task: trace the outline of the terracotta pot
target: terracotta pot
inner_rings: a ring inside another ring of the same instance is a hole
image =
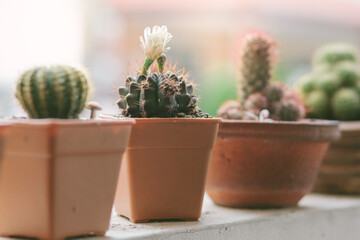
[[[306,120],[298,122],[267,122],[232,120],[223,120],[219,130],[218,138],[213,151],[207,183],[206,191],[216,204],[233,207],[259,208],[295,206],[302,197],[311,190],[323,157],[329,145],[329,141],[337,139],[340,134],[337,127],[338,122],[330,121],[310,121]]]
[[[360,194],[360,121],[355,122],[341,122],[339,126],[342,136],[339,141],[332,143],[325,157],[322,165],[320,168],[318,178],[314,187],[315,192],[338,194]]]
[[[13,124],[5,153],[3,164],[0,174],[0,236],[18,236],[45,239],[64,239],[65,237],[91,234],[103,235],[108,228],[111,214],[122,155],[127,145],[133,121],[103,121],[63,120],[28,120],[21,122],[17,122]]]
[[[128,147],[123,160],[115,200],[115,208],[118,214],[127,217],[133,222],[146,222],[156,219],[171,219],[196,220],[200,217],[205,187],[206,178],[211,151],[214,145],[220,119],[171,119],[151,118],[149,119],[137,119],[132,131]]]
[[[1,169],[3,154],[4,154],[4,150],[6,143],[6,139],[8,135],[11,124],[4,123],[0,123],[0,169]]]

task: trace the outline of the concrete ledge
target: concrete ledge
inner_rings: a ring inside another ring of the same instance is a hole
[[[115,215],[112,217],[111,228],[107,233],[106,237],[100,237],[95,239],[111,240],[120,239],[155,239],[178,240],[184,239],[205,240],[230,240],[234,239],[239,240],[305,240],[318,240],[322,239],[331,240],[355,240],[360,239],[360,197],[347,197],[312,194],[305,197],[296,208],[265,210],[253,210],[233,209],[217,206],[207,197],[205,198],[202,216],[198,222],[158,222],[142,224],[134,224],[123,218]]]

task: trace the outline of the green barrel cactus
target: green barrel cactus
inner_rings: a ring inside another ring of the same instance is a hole
[[[23,73],[18,80],[17,84],[16,97],[24,109],[28,114],[30,118],[51,118],[72,119],[76,119],[84,108],[88,96],[89,88],[89,83],[85,74],[81,71],[71,66],[59,66],[46,66],[33,68]]]
[[[202,112],[196,104],[197,100],[193,92],[193,84],[189,81],[184,69],[179,71],[173,66],[166,64],[166,57],[164,53],[169,49],[165,47],[172,37],[165,26],[155,26],[152,33],[148,27],[145,31],[146,37],[140,38],[141,44],[145,52],[146,56],[143,67],[136,76],[130,76],[126,78],[125,86],[120,86],[118,90],[120,97],[117,103],[122,112],[122,116],[137,118],[150,118],[154,117],[167,118],[209,118],[208,114]],[[150,67],[156,61],[158,67],[149,72]]]
[[[240,77],[238,83],[238,105],[232,104],[230,108],[229,102],[224,103],[218,111],[218,115],[223,118],[248,119],[253,119],[264,109],[270,110],[270,118],[275,120],[294,121],[301,119],[304,115],[305,109],[303,102],[299,101],[300,97],[298,93],[291,91],[283,84],[279,82],[271,81],[272,74],[276,49],[275,48],[276,45],[270,36],[260,32],[250,32],[244,36],[242,40],[240,54]],[[235,106],[237,106],[238,113],[235,113]]]
[[[315,118],[343,120],[343,121],[356,120],[360,120],[360,67],[358,61],[357,49],[353,46],[348,44],[329,44],[320,48],[315,52],[313,62],[313,71],[300,78],[298,82],[308,110],[308,117]]]

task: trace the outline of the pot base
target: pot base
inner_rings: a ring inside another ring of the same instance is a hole
[[[141,223],[158,222],[170,222],[187,221],[198,221],[198,218],[181,218],[163,219],[132,219],[124,215],[118,215],[134,223]]]
[[[294,192],[285,191],[263,192],[244,192],[224,191],[212,190],[208,189],[207,193],[217,205],[225,206],[230,207],[253,208],[274,208],[293,207],[297,206],[298,201],[307,193],[298,191]],[[266,199],[266,201],[263,200]]]

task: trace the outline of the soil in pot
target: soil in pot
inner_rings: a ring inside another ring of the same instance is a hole
[[[96,121],[68,120],[27,120],[13,125],[0,174],[0,236],[18,236],[42,239],[62,239],[66,237],[92,234],[103,235],[108,228],[117,182],[122,155],[127,145],[133,121]]]
[[[146,222],[157,219],[169,219],[196,220],[201,216],[201,212],[207,174],[211,151],[214,145],[220,119],[171,119],[151,118],[149,119],[137,119],[132,131],[128,148],[124,156],[115,199],[115,208],[118,214],[127,217],[133,222]]]
[[[232,120],[223,120],[219,130],[218,137],[213,152],[207,182],[206,191],[216,204],[232,207],[258,208],[295,206],[302,197],[311,190],[323,157],[328,147],[330,141],[339,137],[338,122],[325,121],[267,122]]]

